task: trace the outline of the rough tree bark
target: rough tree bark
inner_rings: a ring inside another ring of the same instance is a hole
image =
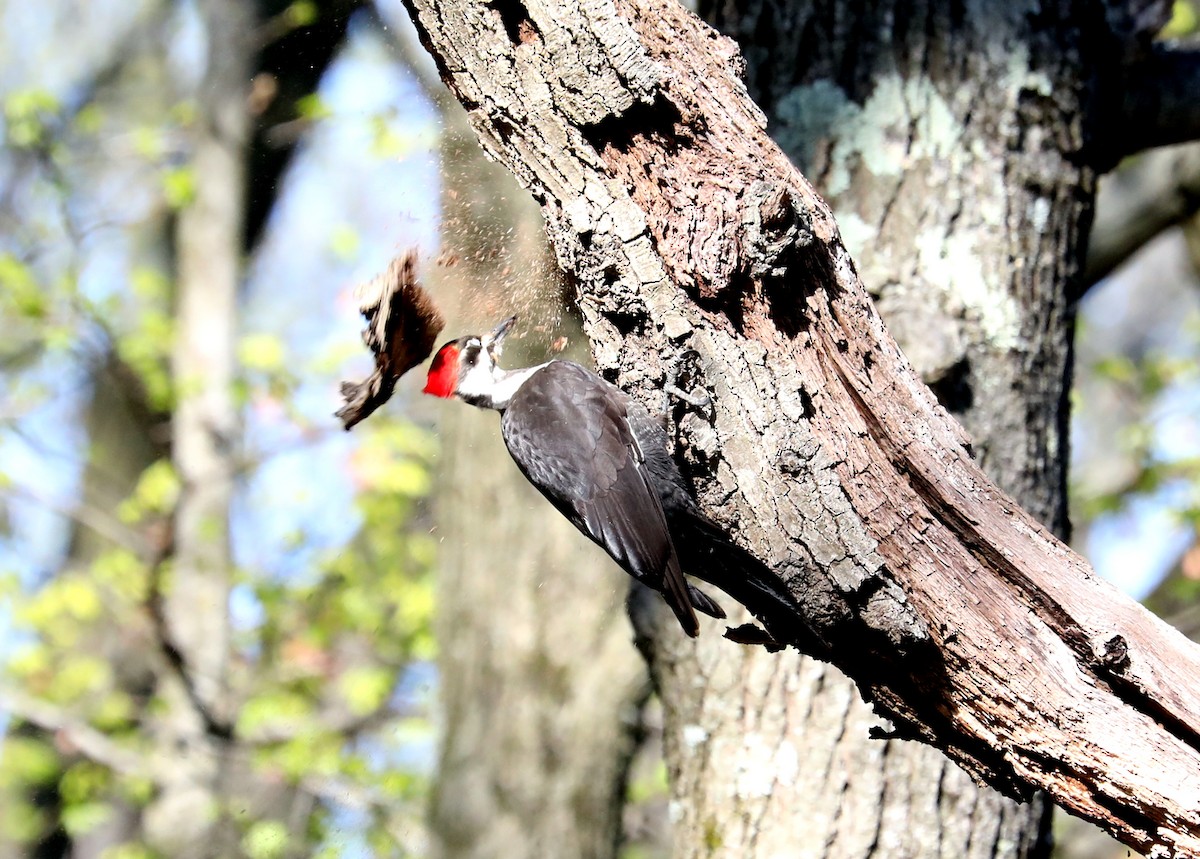
[[[456,407],[439,414],[443,456],[434,504],[440,545],[437,635],[442,730],[430,817],[434,855],[448,859],[540,859],[551,855],[601,859],[617,855],[626,768],[636,745],[639,709],[650,690],[645,665],[632,645],[627,615],[620,610],[625,592],[623,573],[566,521],[546,514],[546,502],[527,483],[504,452],[495,417]],[[539,212],[506,170],[485,160],[458,105],[444,92],[442,265],[432,271],[441,306],[454,309],[450,331],[488,330],[507,314],[520,312],[528,338],[511,342],[505,352],[511,361],[544,354],[554,333],[573,333],[575,352],[581,348],[578,326],[565,314],[560,280],[549,255]]]
[[[1090,208],[1090,196],[1079,193],[1081,170],[1017,140],[1018,129],[1034,124],[1052,129],[1059,116],[1031,109],[1023,95],[1032,73],[1027,60],[1041,37],[1022,14],[969,14],[957,20],[939,12],[946,4],[743,2],[701,4],[700,13],[739,43],[747,62],[747,89],[769,118],[768,130],[796,165],[820,188],[834,212],[884,320],[922,378],[970,432],[982,469],[1059,537],[1065,537],[1066,396],[1073,320],[1062,288]],[[664,638],[657,674],[679,724],[704,730],[706,754],[675,750],[673,792],[685,831],[716,833],[740,855],[770,856],[788,842],[815,856],[982,856],[1045,853],[1048,806],[1043,800],[1022,804],[980,787],[935,749],[904,741],[870,739],[869,730],[881,724],[842,673],[794,652],[774,656],[750,650],[732,658],[712,639],[695,644]],[[1010,229],[1001,214],[1031,212],[1048,201],[1059,229]],[[1039,69],[1050,82],[1065,83],[1073,71],[1067,62]],[[722,678],[734,686],[724,695],[699,694]],[[1041,266],[1012,267],[1015,258],[1040,259]],[[1025,181],[1035,167],[1044,182]],[[755,785],[771,785],[767,796],[758,796]],[[891,22],[918,21],[904,30]]]
[[[1200,758],[1200,703],[1188,692],[1200,676],[1200,651],[1093,575],[1086,565],[981,474],[968,436],[936,402],[883,327],[824,203],[765,134],[763,115],[745,94],[736,46],[666,0],[564,5],[412,0],[410,7],[446,81],[465,106],[486,147],[515,172],[542,204],[559,263],[579,276],[581,305],[599,369],[644,395],[662,379],[661,357],[685,342],[700,354],[698,378],[714,395],[713,409],[682,420],[682,435],[704,507],[764,561],[796,604],[787,612],[750,600],[774,636],[838,663],[902,735],[935,744],[976,777],[1019,798],[1042,788],[1075,813],[1096,821],[1133,846],[1160,854],[1200,855],[1200,802],[1193,784]],[[1079,206],[1056,211],[1052,170],[1082,162],[1079,132],[1086,88],[1055,89],[1053,71],[1080,65],[1118,35],[1105,20],[1076,20],[1085,12],[1046,7],[1025,24],[1040,34],[1019,64],[1021,113],[1060,115],[1055,137],[1034,122],[992,132],[1035,153],[1022,180],[1041,190],[1038,206],[987,214],[1015,236],[1021,255],[1010,264],[1034,272],[1025,285],[1063,276],[1062,261],[1037,259],[1031,237],[1049,229],[1075,235]],[[1019,316],[1010,312],[983,320],[995,337],[1014,336]],[[942,265],[976,271],[967,246],[942,257]],[[1024,15],[1019,7],[989,8],[1002,21]],[[1040,470],[1038,449],[1026,452],[1030,477]],[[1076,166],[1085,194],[1091,172]]]

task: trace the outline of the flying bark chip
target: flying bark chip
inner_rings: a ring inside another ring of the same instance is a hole
[[[375,356],[375,371],[363,382],[343,382],[341,388],[344,404],[336,413],[347,431],[390,399],[398,378],[428,357],[438,336],[445,326],[445,319],[426,290],[417,281],[416,250],[409,250],[404,256],[394,259],[387,270],[359,288],[360,310],[367,323],[362,334],[364,342]]]

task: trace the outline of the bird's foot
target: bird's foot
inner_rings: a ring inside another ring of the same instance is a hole
[[[671,396],[696,408],[703,408],[712,404],[712,397],[701,388],[698,393],[686,391],[681,385],[681,379],[690,372],[686,365],[689,357],[699,357],[699,353],[694,348],[686,347],[676,354],[665,367],[664,399],[662,411],[664,417],[669,413]]]
[[[708,393],[703,391],[697,394],[690,394],[677,387],[673,383],[668,383],[664,388],[665,393],[675,398],[695,407],[700,408],[710,405],[712,400]]]

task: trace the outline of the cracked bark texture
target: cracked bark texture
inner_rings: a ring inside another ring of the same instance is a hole
[[[1039,36],[1025,24],[1027,10],[971,9],[957,21],[941,11],[946,4],[765,2],[702,3],[700,14],[739,42],[747,61],[747,89],[769,118],[769,131],[827,199],[888,328],[941,401],[968,429],[983,470],[1028,511],[1065,538],[1066,403],[1072,323],[1062,284],[1074,275],[1081,228],[1090,209],[1089,176],[1052,149],[1018,140],[1024,123],[1051,128],[1060,116],[1028,102],[1028,87],[1069,84],[1070,63],[1033,69],[1027,60]],[[790,844],[813,856],[1024,856],[1046,854],[1049,805],[1042,798],[1023,804],[982,786],[933,747],[869,737],[880,722],[841,671],[793,651],[775,656],[748,650],[732,661],[716,641],[663,640],[656,674],[680,726],[673,736],[704,738],[704,755],[677,749],[674,798],[685,826],[742,855],[771,857]],[[1038,211],[1054,224],[1037,230],[1027,221]],[[1036,259],[1042,265],[1013,268],[1010,259]],[[1033,172],[1045,181],[1023,181]]]
[[[650,689],[645,664],[633,646],[623,601],[627,585],[619,569],[565,520],[557,517],[517,470],[504,449],[496,414],[450,405],[438,409],[443,452],[434,511],[441,540],[437,608],[439,696],[443,716],[436,779],[430,810],[431,855],[443,859],[539,859],[550,856],[609,859],[617,854],[626,771],[637,742],[638,712]],[[442,265],[430,271],[440,305],[453,313],[448,336],[489,329],[511,312],[521,313],[521,331],[508,342],[504,357],[514,365],[542,356],[555,334],[573,335],[577,353],[583,343],[577,322],[565,316],[561,280],[549,256],[539,212],[507,171],[485,160],[457,104],[444,96]]]
[[[803,645],[844,669],[899,735],[935,744],[972,775],[1020,799],[1046,789],[1058,802],[1153,855],[1200,855],[1200,796],[1193,777],[1200,763],[1200,703],[1190,693],[1200,675],[1197,648],[1095,577],[1084,563],[983,475],[975,458],[1000,459],[996,440],[975,452],[970,437],[936,401],[882,324],[826,205],[765,134],[765,117],[745,92],[736,46],[669,1],[637,0],[575,4],[410,0],[419,29],[484,144],[541,201],[558,262],[578,277],[581,306],[599,370],[647,399],[662,382],[662,359],[684,343],[700,354],[696,381],[713,393],[713,409],[680,420],[680,439],[703,506],[766,564],[796,604],[786,619],[751,601],[778,640]],[[1005,122],[989,121],[979,143],[1027,154],[1001,160],[1037,198],[1033,206],[963,211],[955,222],[991,228],[1013,251],[1001,264],[1010,276],[987,280],[970,231],[930,225],[927,255],[949,279],[998,292],[946,305],[949,316],[977,325],[1006,362],[1018,350],[1024,375],[1011,384],[1059,386],[1069,356],[1053,311],[1025,320],[1018,311],[1027,291],[1062,291],[1089,206],[1092,177],[1082,166],[1083,67],[1115,39],[1100,11],[1021,3],[979,10],[984,56],[947,57],[985,75],[1005,59],[1020,84],[994,88]],[[1057,411],[1004,457],[1015,457],[1010,485],[1053,527],[1061,527]],[[681,835],[695,852],[721,853],[727,833],[696,820]],[[706,735],[676,721],[667,741],[693,758],[709,754]],[[954,151],[933,148],[923,185],[943,191]],[[847,169],[907,144],[884,137],[861,147]],[[973,99],[934,89],[905,98],[940,98],[964,114]],[[1009,181],[967,159],[978,183]],[[930,341],[943,333],[935,318],[912,328]],[[929,120],[934,141],[954,112]],[[1054,256],[1042,242],[1044,233],[1061,233]],[[954,356],[960,347],[935,344],[934,356]],[[918,367],[956,366],[918,357]],[[1027,411],[1007,424],[1028,429]],[[965,27],[961,8],[947,23]],[[1069,192],[1055,170],[1074,177]],[[974,399],[992,395],[979,381]]]

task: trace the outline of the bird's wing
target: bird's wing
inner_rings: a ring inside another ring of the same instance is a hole
[[[698,624],[660,502],[626,417],[627,396],[595,375],[570,362],[555,361],[546,366],[518,390],[505,412],[501,430],[510,454],[528,479],[577,527],[605,549],[633,577],[663,594],[687,634],[696,636]]]

